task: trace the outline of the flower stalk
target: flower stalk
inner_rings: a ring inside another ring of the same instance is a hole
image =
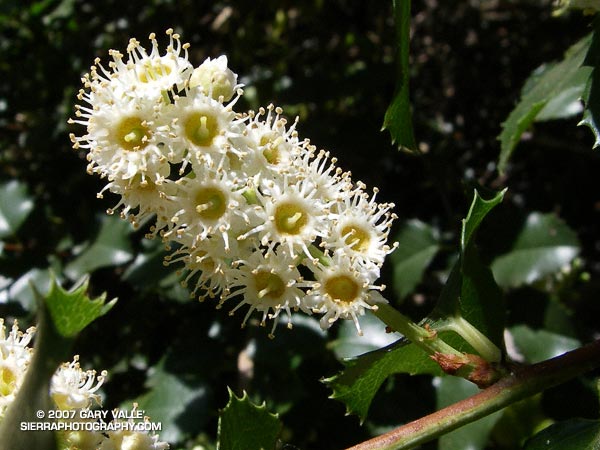
[[[354,446],[346,450],[404,450],[413,448],[501,409],[513,403],[574,378],[600,366],[600,339],[585,346],[551,359],[529,366],[517,369],[491,386],[477,394],[424,417],[397,428],[387,433]]]

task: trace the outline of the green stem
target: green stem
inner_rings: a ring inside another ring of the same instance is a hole
[[[532,395],[569,380],[600,366],[600,339],[588,345],[543,362],[522,368],[503,378],[488,388],[473,396],[442,409],[434,413],[409,423],[380,436],[351,447],[347,450],[406,450],[429,441]]]
[[[418,325],[387,303],[385,304],[377,304],[378,308],[372,312],[394,331],[398,332],[431,355],[438,353],[448,355],[462,356],[463,354],[448,344],[438,337],[436,331],[428,330]]]
[[[455,316],[450,318],[448,323],[442,329],[454,331],[464,338],[487,362],[499,362],[501,359],[501,350],[476,328],[461,316]]]

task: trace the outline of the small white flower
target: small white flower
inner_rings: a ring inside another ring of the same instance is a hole
[[[169,448],[169,444],[165,442],[160,441],[158,435],[154,433],[149,433],[146,431],[136,431],[145,427],[135,427],[136,422],[131,418],[126,421],[126,426],[121,427],[121,429],[109,430],[107,433],[108,438],[103,441],[98,450],[165,450]],[[138,405],[134,403],[132,410],[132,415],[137,409]],[[144,423],[150,422],[149,417],[144,417]],[[116,422],[125,422],[118,420]]]
[[[312,190],[309,181],[301,178],[294,183],[289,182],[290,178],[285,173],[283,176],[268,182],[262,192],[258,189],[256,190],[258,201],[261,207],[254,208],[263,223],[255,227],[238,237],[240,241],[256,234],[261,245],[267,247],[269,252],[273,252],[275,247],[279,245],[294,259],[297,255],[298,250],[310,259],[314,258],[308,247],[314,243],[318,236],[325,236],[330,203],[320,198],[315,197],[316,191]]]
[[[320,323],[323,329],[329,328],[337,319],[353,319],[359,335],[363,335],[357,318],[364,314],[366,309],[377,309],[377,303],[387,302],[379,292],[386,287],[373,285],[374,280],[368,272],[360,271],[353,267],[351,260],[342,254],[337,254],[329,266],[324,266],[320,264],[313,266],[316,281],[306,283],[310,288],[304,300],[305,307],[309,308],[314,312],[323,314]]]
[[[10,333],[6,336],[6,327],[4,324],[4,320],[0,318],[0,419],[4,414],[6,409],[14,399],[23,381],[31,359],[32,351],[28,346],[35,332],[35,328],[30,328],[24,333],[20,331],[16,320],[14,321]]]
[[[208,96],[216,100],[221,98],[225,101],[229,101],[240,86],[237,83],[237,75],[228,68],[227,56],[223,55],[215,59],[208,58],[198,67],[193,71],[189,81],[189,88],[199,87]]]
[[[233,269],[230,273],[232,279],[229,284],[230,293],[222,297],[220,305],[232,297],[242,296],[241,302],[229,313],[233,315],[242,305],[248,305],[249,309],[242,323],[243,327],[253,312],[258,311],[262,313],[261,326],[265,326],[267,319],[273,319],[273,325],[269,336],[272,337],[281,311],[286,311],[288,318],[288,328],[292,328],[291,319],[291,309],[298,310],[305,292],[295,286],[302,278],[296,266],[298,262],[283,252],[274,252],[264,256],[259,250],[255,250],[246,261],[237,261]]]
[[[378,268],[382,266],[386,256],[396,248],[397,243],[391,247],[386,244],[392,222],[397,216],[389,211],[395,205],[375,203],[375,200],[378,190],[374,188],[374,193],[370,199],[362,190],[362,183],[358,190],[353,191],[336,204],[335,212],[330,233],[322,245],[327,249],[345,254],[366,270],[376,270],[378,275]]]
[[[51,379],[50,395],[59,409],[81,409],[90,407],[93,401],[101,405],[101,398],[96,392],[102,385],[107,375],[107,371],[102,371],[100,375],[96,375],[94,370],[83,371],[80,366],[79,362],[79,358],[76,354],[72,362],[62,364],[57,370]]]

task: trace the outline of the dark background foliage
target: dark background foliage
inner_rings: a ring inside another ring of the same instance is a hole
[[[327,399],[330,392],[319,380],[342,368],[331,348],[337,329],[324,336],[309,319],[291,332],[281,328],[272,342],[253,324],[240,331],[240,317],[229,318],[226,309],[215,311],[213,304],[189,301],[172,270],[161,267],[161,244],[143,240],[143,232],[126,229],[124,257],[119,260],[109,242],[109,263],[84,266],[80,258],[107,220],[102,212],[116,203],[116,198],[95,199],[103,183],[85,173],[85,154],[71,150],[68,133],[82,130],[68,126],[81,76],[98,56],[106,62],[108,48],[124,49],[130,36],[145,42],[149,32],[156,32],[164,46],[164,30],[172,26],[191,46],[190,59],[196,64],[224,53],[247,88],[240,107],[255,109],[271,102],[283,107],[287,117],[300,116],[299,134],[338,157],[342,168],[352,170],[354,178],[381,189],[379,200],[395,202],[400,221],[415,217],[435,227],[450,250],[435,259],[415,294],[404,300],[402,308],[417,319],[428,313],[441,288],[440,273],[446,269],[475,185],[489,191],[509,187],[507,197],[481,232],[480,245],[488,261],[507,249],[528,211],[556,212],[579,236],[588,283],[577,282],[566,292],[529,286],[508,292],[509,323],[550,328],[585,342],[597,335],[598,299],[600,192],[597,183],[600,159],[591,149],[592,133],[576,126],[577,119],[538,124],[518,149],[505,176],[496,172],[500,127],[517,100],[526,77],[542,63],[561,57],[565,49],[589,31],[589,19],[577,13],[554,18],[549,1],[509,0],[459,1],[414,0],[411,51],[411,92],[416,136],[422,157],[397,151],[380,128],[395,86],[394,39],[391,2],[344,0],[234,2],[230,1],[120,1],[46,0],[38,1],[0,1],[0,181],[20,180],[36,205],[24,225],[4,243],[0,264],[3,287],[1,314],[32,323],[34,310],[14,284],[25,274],[52,268],[67,286],[90,266],[92,290],[119,298],[116,308],[85,331],[76,345],[83,363],[112,373],[105,387],[107,409],[138,398],[164,409],[179,431],[174,435],[183,449],[197,443],[213,445],[218,411],[227,401],[226,384],[239,393],[245,388],[256,402],[265,400],[270,410],[282,413],[284,448],[331,449],[351,445],[389,427],[420,416],[435,408],[435,390],[429,377],[395,377],[385,384],[362,428],[355,417],[345,417],[343,404]],[[596,417],[596,400],[587,386],[575,381],[546,395],[538,412],[551,420],[573,415]],[[156,388],[162,382],[179,387],[180,398]],[[492,436],[493,448],[512,448],[500,438]],[[387,265],[383,282],[394,285]],[[576,397],[565,402],[566,391]]]

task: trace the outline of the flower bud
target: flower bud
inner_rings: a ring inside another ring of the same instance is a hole
[[[215,59],[208,58],[198,67],[192,73],[189,83],[190,88],[199,87],[203,89],[208,95],[217,100],[222,96],[224,101],[230,100],[234,95],[237,84],[237,75],[227,67],[227,56],[221,56]]]

